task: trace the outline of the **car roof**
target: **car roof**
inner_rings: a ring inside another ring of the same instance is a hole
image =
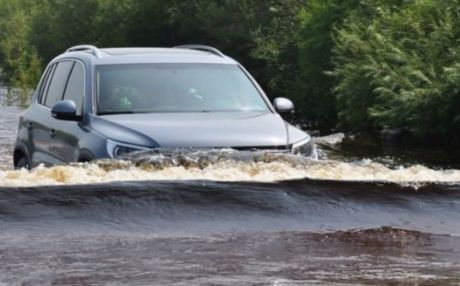
[[[174,48],[97,48],[93,46],[77,46],[84,48],[74,50],[70,49],[55,59],[74,58],[89,61],[94,65],[118,64],[141,63],[203,63],[226,64],[238,64],[235,60],[223,54],[216,49],[206,46],[190,46],[193,47],[206,47],[202,49],[187,48],[187,46]]]

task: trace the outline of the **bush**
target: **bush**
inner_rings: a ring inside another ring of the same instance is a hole
[[[317,126],[329,128],[336,126],[349,130],[390,129],[407,129],[426,141],[435,137],[451,143],[460,140],[460,0],[273,0],[261,1],[243,0],[239,1],[225,0],[88,0],[76,2],[72,0],[0,0],[0,77],[9,84],[27,90],[35,86],[45,63],[72,45],[85,43],[100,46],[172,46],[189,43],[203,43],[215,46],[241,62],[258,80],[271,98],[281,96],[293,98],[299,116],[316,122]],[[22,101],[27,102],[28,93],[24,93]]]
[[[1,0],[0,5],[1,8],[0,13],[1,22],[0,20],[0,60],[2,68],[2,76],[6,81],[15,86],[20,88],[23,92],[19,94],[20,103],[24,105],[28,103],[30,94],[29,90],[35,86],[39,79],[41,71],[41,61],[35,48],[29,42],[31,31],[30,21],[36,11],[37,5],[28,0],[17,0],[13,1]]]
[[[460,9],[457,0],[414,0],[405,2],[400,5],[386,5],[378,6],[367,4],[373,16],[367,18],[357,14],[351,15],[343,26],[337,30],[333,52],[334,75],[338,83],[334,90],[337,97],[340,123],[349,128],[367,128],[371,126],[382,129],[405,128],[412,131],[421,139],[428,141],[434,136],[448,140],[454,139],[458,140],[460,115],[459,69],[460,57],[459,39],[460,33]]]

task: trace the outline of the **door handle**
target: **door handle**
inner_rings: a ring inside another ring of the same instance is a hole
[[[49,132],[49,134],[51,137],[55,137],[56,133],[55,134],[55,129],[51,129]]]

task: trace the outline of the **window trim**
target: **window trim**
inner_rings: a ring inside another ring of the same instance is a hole
[[[45,94],[43,89],[46,89],[46,95],[49,88],[49,84],[47,84],[48,78],[54,76],[54,73],[58,64],[62,62],[68,61],[73,62],[72,68],[70,69],[64,90],[61,99],[64,97],[65,91],[67,88],[68,81],[75,64],[77,62],[82,65],[83,69],[83,88],[84,94],[83,92],[82,109],[82,118],[85,114],[86,90],[86,85],[87,81],[86,77],[87,73],[86,67],[83,61],[79,59],[73,58],[65,58],[54,61],[50,62],[45,72],[46,73],[42,79],[40,83],[40,87],[39,92],[40,92],[36,98],[35,102],[37,106],[51,110],[51,108],[40,102]]]
[[[42,93],[45,84],[50,72],[51,66],[49,67],[47,66],[43,72],[40,80],[37,86],[36,94],[34,100],[34,104],[37,100],[39,102],[42,95]]]
[[[38,98],[37,99],[37,103],[42,106],[46,106],[43,103],[46,98],[49,85],[49,81],[52,77],[56,68],[56,64],[51,64],[46,73],[42,86],[39,91],[40,93]]]
[[[61,101],[64,100],[65,93],[66,93],[69,82],[76,63],[75,61],[72,61],[72,65],[69,71],[68,77],[67,77],[65,85],[63,91],[61,98]]]
[[[85,108],[86,88],[86,71],[84,63],[82,61],[74,59],[69,59],[74,62],[73,63],[72,68],[70,69],[68,77],[66,83],[61,100],[64,100],[65,94],[67,90],[68,85],[70,80],[70,78],[74,69],[77,64],[80,64],[82,68],[83,72],[83,89],[81,108],[81,115],[79,116],[83,117],[85,113],[84,114]]]
[[[72,71],[73,67],[75,61],[72,59],[61,59],[63,60],[56,61],[54,64],[55,66],[51,80],[48,85],[47,88],[46,96],[45,101],[41,104],[50,110],[52,107],[46,105],[46,101],[48,97],[49,88],[59,64],[62,63],[66,62],[70,62],[71,66],[68,73],[67,78],[66,80],[65,78],[65,83],[64,88],[62,94],[60,98],[62,99],[63,96],[67,86],[68,80],[70,76],[70,72]]]

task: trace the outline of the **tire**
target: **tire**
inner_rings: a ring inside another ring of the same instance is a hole
[[[81,150],[80,151],[80,156],[78,160],[79,163],[83,163],[90,162],[94,160],[94,157],[91,152],[90,152],[85,149]]]
[[[20,169],[24,168],[28,170],[30,170],[30,164],[28,158],[25,156],[22,157],[18,160],[16,165],[15,168],[16,169]]]

